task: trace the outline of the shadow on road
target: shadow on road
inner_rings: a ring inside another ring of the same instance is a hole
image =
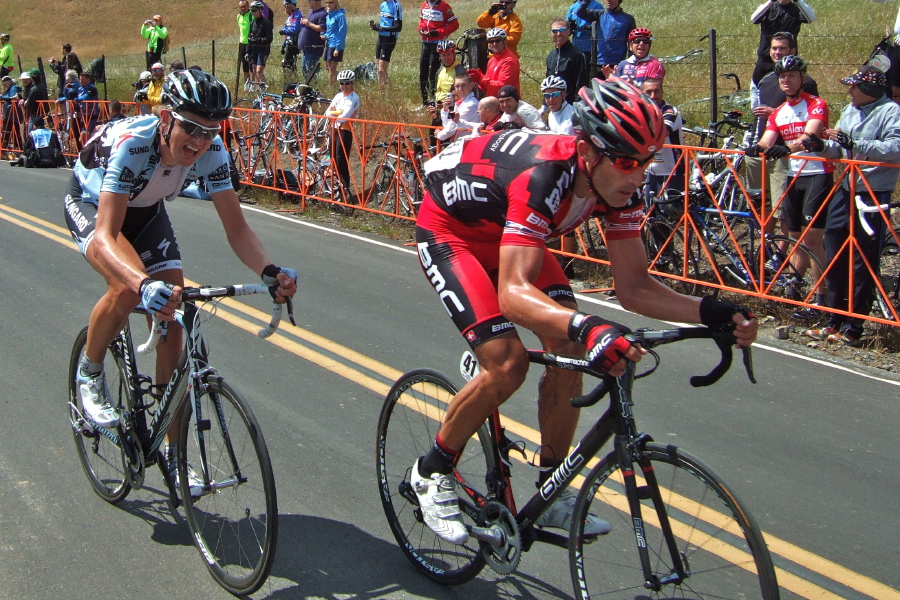
[[[255,597],[288,600],[303,598],[352,598],[356,600],[373,600],[387,597],[406,598],[506,598],[520,600],[533,600],[549,598],[571,598],[570,592],[550,587],[526,575],[518,573],[502,578],[486,567],[478,577],[463,586],[447,587],[430,581],[416,571],[395,543],[382,540],[353,525],[319,517],[281,514],[279,524],[278,552],[269,582]],[[276,589],[284,579],[294,583],[288,587]]]

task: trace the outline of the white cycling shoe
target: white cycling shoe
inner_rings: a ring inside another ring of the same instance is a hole
[[[85,374],[79,368],[76,378],[80,391],[83,409],[87,417],[103,428],[115,428],[119,423],[119,416],[117,412],[108,401],[109,394],[104,373],[94,374]]]
[[[430,477],[424,477],[419,474],[419,458],[413,466],[410,478],[410,482],[418,498],[426,525],[437,535],[448,542],[458,545],[464,544],[469,536],[462,519],[456,491],[456,483],[452,475],[444,475],[435,473]]]
[[[577,498],[568,488],[561,492],[555,501],[540,518],[536,521],[535,525],[541,527],[559,528],[569,531],[571,526]],[[590,512],[585,522],[584,531],[584,537],[595,537],[608,534],[612,529],[611,524]]]

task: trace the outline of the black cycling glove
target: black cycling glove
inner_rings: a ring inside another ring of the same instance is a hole
[[[745,150],[745,155],[749,157],[758,157],[763,150],[758,144],[754,144]]]
[[[765,150],[765,157],[770,160],[777,160],[785,157],[791,154],[791,150],[787,146],[783,145],[776,145],[778,144],[772,146]]]
[[[845,132],[841,131],[836,134],[835,141],[843,148],[851,152],[853,148],[853,140],[851,136]]]
[[[725,300],[721,300],[714,296],[707,296],[701,299],[700,308],[700,319],[702,324],[716,331],[727,331],[734,327],[733,316],[738,313],[742,314],[745,318],[750,319],[754,318],[753,313],[747,308]]]
[[[806,152],[818,153],[823,151],[826,148],[823,140],[814,134],[808,134],[808,137],[802,139],[800,142]]]

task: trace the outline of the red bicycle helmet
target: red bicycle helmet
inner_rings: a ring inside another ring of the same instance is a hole
[[[633,85],[617,77],[611,77],[605,81],[596,79],[579,91],[581,102],[576,102],[573,119],[576,129],[599,150],[615,155],[645,157],[662,147],[666,134],[666,129],[660,109],[649,97]]]
[[[648,28],[634,28],[629,34],[627,40],[629,44],[638,38],[645,38],[653,41],[654,39],[651,32]]]

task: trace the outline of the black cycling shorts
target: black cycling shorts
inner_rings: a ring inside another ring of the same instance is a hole
[[[782,205],[782,214],[788,225],[788,231],[795,232],[802,232],[807,226],[816,229],[824,229],[825,225],[827,209],[820,210],[833,186],[833,178],[831,174],[817,174],[806,176],[796,176],[787,180],[786,185],[786,193]]]
[[[375,54],[376,60],[390,62],[392,54],[395,48],[398,39],[394,36],[385,36],[379,35],[376,43]]]
[[[153,206],[127,209],[120,233],[130,242],[142,261],[148,275],[165,270],[182,268],[180,251],[175,234],[165,208],[165,202],[161,201]],[[79,249],[84,256],[94,236],[98,206],[82,200],[80,183],[73,174],[68,187],[65,202],[65,218],[71,234]]]

